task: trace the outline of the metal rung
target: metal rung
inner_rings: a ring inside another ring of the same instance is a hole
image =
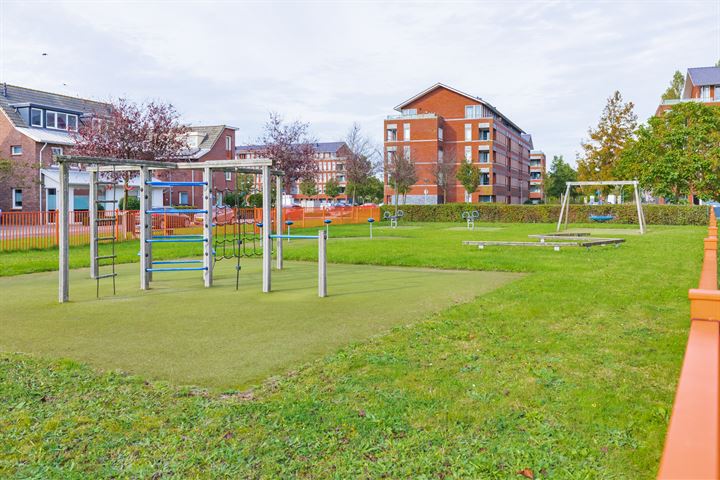
[[[96,200],[96,203],[100,204],[101,203],[117,203],[120,201],[118,200]]]
[[[205,261],[201,260],[171,260],[167,261],[153,261],[152,263],[153,265],[174,264],[201,264]]]
[[[206,214],[208,210],[198,209],[151,209],[144,212],[147,214],[192,214],[201,213]]]
[[[184,271],[202,271],[207,270],[207,267],[176,267],[174,268],[146,268],[145,271],[148,272],[163,272]]]
[[[116,221],[117,219],[117,217],[106,217],[102,218],[99,218],[95,220],[96,222],[109,221]]]
[[[102,241],[111,240],[115,240],[115,237],[113,236],[109,236],[111,237],[100,237],[96,238],[96,241]]]
[[[104,274],[96,276],[95,278],[96,280],[100,279],[113,277],[117,276],[117,273],[107,273],[109,274]]]
[[[116,186],[119,184],[116,182],[98,181],[94,183],[97,185],[111,185]]]
[[[205,242],[208,240],[204,238],[198,239],[193,239],[181,238],[179,239],[146,239],[146,243],[198,243]]]
[[[203,186],[207,185],[207,182],[195,181],[145,181],[146,185],[157,186]]]
[[[113,258],[117,258],[117,255],[107,255],[103,256],[96,256],[95,259],[98,260],[109,259]]]

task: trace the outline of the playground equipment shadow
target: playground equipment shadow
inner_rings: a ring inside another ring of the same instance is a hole
[[[0,308],[2,312],[0,350],[82,361],[101,369],[126,371],[147,378],[214,388],[243,388],[334,352],[346,345],[383,333],[394,327],[417,322],[453,304],[464,303],[521,277],[518,273],[456,271],[416,268],[329,264],[328,269],[329,298],[317,298],[317,264],[312,262],[286,262],[285,270],[273,273],[273,293],[262,294],[260,260],[243,260],[239,291],[235,290],[234,262],[219,262],[216,267],[215,286],[205,290],[200,272],[155,273],[151,291],[140,292],[138,264],[118,265],[117,295],[113,297],[110,280],[101,281],[101,299],[95,299],[95,281],[88,278],[88,268],[71,271],[71,303],[57,304],[57,274],[53,272],[0,278]],[[28,308],[28,299],[32,299],[35,308]]]

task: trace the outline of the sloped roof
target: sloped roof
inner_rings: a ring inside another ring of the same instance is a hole
[[[7,116],[16,127],[29,127],[12,105],[30,104],[85,114],[106,115],[110,113],[111,104],[66,95],[48,92],[7,84],[0,84],[0,108]]]
[[[36,142],[70,146],[75,145],[75,141],[70,133],[65,131],[31,127],[17,127],[17,131],[29,137]]]
[[[688,68],[688,74],[694,86],[720,85],[720,67],[697,67],[695,68]]]
[[[204,135],[204,137],[197,147],[193,147],[189,148],[179,156],[189,159],[198,159],[207,154],[217,142],[219,140],[226,128],[236,129],[233,127],[229,127],[225,125],[215,125],[211,126],[188,126],[188,133],[198,133]]]
[[[401,111],[405,106],[439,88],[443,88],[481,104],[506,121],[510,125],[521,133],[525,131],[518,126],[491,104],[480,97],[474,96],[471,95],[439,82],[432,86],[413,96],[395,107],[394,110]]]

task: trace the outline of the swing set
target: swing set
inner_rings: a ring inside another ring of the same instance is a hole
[[[638,225],[640,234],[646,233],[646,225],[639,188],[639,181],[633,181],[578,181],[566,183],[566,191],[561,202],[561,208],[556,230],[558,232],[562,229],[564,219],[564,228],[567,229],[569,218],[570,194],[572,187],[605,186],[613,186],[623,188],[626,186],[632,186],[634,199],[637,209]],[[589,220],[599,223],[604,223],[613,220],[615,216],[607,214],[589,214]]]

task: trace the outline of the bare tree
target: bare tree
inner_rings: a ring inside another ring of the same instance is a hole
[[[456,162],[455,158],[454,151],[450,151],[442,158],[438,158],[437,163],[433,165],[433,169],[432,171],[434,179],[438,189],[442,192],[443,203],[447,203],[447,193],[450,186],[451,180],[455,175]]]
[[[171,104],[153,101],[145,104],[138,104],[122,98],[112,102],[109,118],[95,119],[82,125],[78,132],[73,134],[75,142],[73,154],[126,159],[165,160],[179,157],[187,148],[186,134],[189,129],[179,122],[179,114]],[[129,180],[138,173],[126,171],[111,176],[115,180],[122,178],[124,182],[124,205],[127,205]]]
[[[282,170],[285,174],[283,178],[286,193],[300,179],[315,178],[318,172],[318,167],[314,158],[316,141],[309,136],[309,124],[295,121],[286,124],[278,113],[270,113],[269,118],[264,127],[264,132],[258,143],[263,145],[261,153],[272,160],[275,168]]]
[[[409,154],[404,149],[393,152],[387,162],[386,167],[386,173],[389,183],[392,187],[395,197],[395,205],[398,205],[399,195],[403,195],[403,203],[406,199],[406,196],[412,185],[417,182],[417,175],[414,164]]]
[[[347,160],[345,166],[348,187],[352,192],[352,203],[355,204],[357,190],[363,186],[378,169],[378,163],[375,159],[379,156],[379,151],[376,145],[366,136],[362,132],[359,123],[354,123],[348,132],[346,139],[346,143],[350,151],[350,155]]]

